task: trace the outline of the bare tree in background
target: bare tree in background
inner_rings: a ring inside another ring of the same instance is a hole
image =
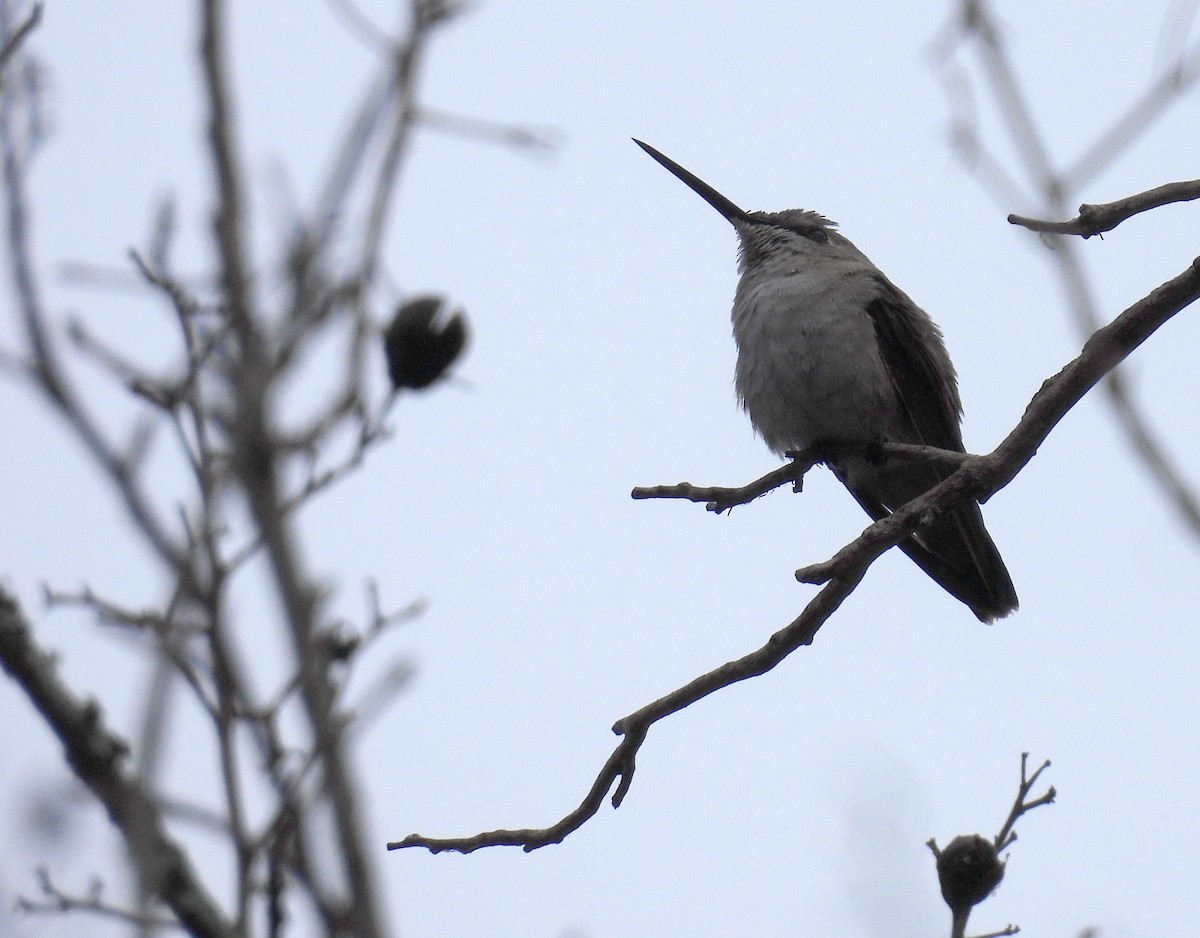
[[[464,345],[463,320],[443,317],[441,300],[425,297],[403,305],[387,335],[393,394],[371,393],[370,371],[378,368],[380,329],[371,312],[382,274],[381,247],[400,167],[415,129],[427,117],[453,129],[532,147],[534,134],[421,112],[416,93],[424,55],[438,28],[458,12],[455,0],[399,0],[408,29],[394,39],[360,18],[350,4],[330,4],[375,48],[381,66],[344,139],[320,199],[310,215],[292,219],[292,232],[265,266],[251,259],[245,176],[229,69],[225,2],[198,0],[196,46],[206,113],[205,148],[213,182],[210,234],[217,266],[211,272],[177,271],[172,264],[173,209],[165,203],[149,246],[130,253],[128,274],[158,300],[177,331],[177,358],[169,368],[147,367],[74,322],[63,337],[46,312],[31,250],[28,175],[43,139],[37,62],[29,53],[42,9],[12,1],[0,5],[4,71],[0,118],[7,270],[24,337],[23,348],[5,351],[4,368],[49,403],[116,495],[171,588],[161,607],[135,609],[99,589],[47,593],[52,604],[74,604],[125,630],[154,655],[155,670],[138,739],[119,737],[98,707],[65,685],[14,599],[0,592],[0,660],[62,742],[70,768],[104,807],[123,839],[139,900],[119,903],[101,890],[70,895],[42,871],[42,897],[23,900],[26,910],[78,911],[126,919],[144,934],[177,924],[195,936],[281,935],[290,921],[316,919],[323,934],[371,938],[386,934],[373,871],[381,839],[363,830],[352,740],[357,729],[342,694],[350,670],[387,626],[420,612],[417,603],[390,614],[370,588],[371,618],[356,630],[332,620],[319,578],[305,566],[292,522],[306,503],[360,465],[370,449],[386,437],[385,416],[400,389],[427,387],[442,375]],[[220,810],[202,808],[203,792],[167,793],[157,783],[162,739],[174,731],[171,702],[181,687],[205,716],[221,783]],[[265,568],[280,602],[279,625],[295,661],[290,674],[272,687],[240,652],[239,633],[263,626],[235,614],[230,591]],[[279,413],[283,389],[307,354],[341,348],[340,385],[322,407],[300,419]],[[98,365],[138,403],[139,419],[124,437],[75,387],[71,358],[80,356]],[[190,496],[176,504],[150,488],[146,459],[164,434],[190,478]],[[232,902],[189,859],[190,831],[223,840],[235,872]],[[400,664],[367,697],[378,705],[395,692],[407,673]],[[273,278],[284,283],[283,301],[265,299],[263,283]]]

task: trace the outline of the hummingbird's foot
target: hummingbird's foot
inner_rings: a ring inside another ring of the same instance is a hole
[[[848,457],[860,457],[874,465],[881,465],[889,459],[882,447],[889,442],[884,436],[877,436],[867,441],[846,439],[827,439],[815,441],[803,450],[783,452],[784,456],[794,461],[805,460],[815,463],[822,463],[832,467],[841,459]]]
[[[801,450],[785,450],[782,455],[793,463],[794,468],[797,463],[804,463],[804,468],[797,472],[792,484],[793,493],[803,493],[803,481],[805,473],[815,462],[823,461],[815,447],[809,447]]]
[[[879,435],[867,443],[863,453],[863,458],[873,465],[881,465],[887,462],[888,456],[884,453],[882,448],[887,439]]]
[[[837,446],[836,442],[818,440],[801,449],[783,451],[782,456],[794,462],[804,462],[810,465],[820,464],[827,464],[829,460],[837,457]]]

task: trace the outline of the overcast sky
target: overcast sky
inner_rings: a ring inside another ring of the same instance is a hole
[[[409,936],[938,935],[949,929],[925,840],[999,829],[1015,792],[1020,752],[1050,759],[1060,802],[1024,819],[1003,886],[971,923],[976,933],[1018,922],[1028,934],[1070,936],[1093,924],[1108,936],[1176,934],[1197,920],[1200,823],[1197,813],[1197,545],[1132,458],[1099,394],[1075,408],[1023,473],[983,509],[1021,597],[1021,612],[987,628],[896,551],[882,558],[814,642],[768,675],[719,693],[652,729],[623,808],[603,811],[564,843],[529,855],[504,847],[466,857],[383,851],[389,839],[551,824],[579,802],[614,745],[613,720],[763,642],[814,594],[791,575],[853,539],[869,521],[826,471],[721,518],[684,502],[631,502],[634,484],[743,484],[777,465],[735,404],[728,313],[736,281],[734,233],[712,210],[629,141],[644,138],[747,208],[820,210],[940,323],[961,378],[967,449],[988,452],[1013,427],[1036,389],[1081,347],[1041,244],[1004,218],[1030,205],[995,202],[951,151],[947,100],[926,50],[951,13],[950,0],[887,4],[483,0],[438,35],[426,64],[422,100],[441,111],[554,129],[562,145],[547,158],[425,130],[406,163],[384,257],[398,291],[445,291],[468,312],[474,336],[456,382],[399,403],[394,436],[358,474],[301,516],[309,566],[336,590],[338,613],[362,619],[364,581],[375,576],[390,607],[425,596],[430,610],[377,649],[376,671],[401,657],[417,668],[415,683],[358,743],[380,883],[398,933]],[[192,4],[51,0],[31,48],[46,66],[50,135],[34,171],[35,233],[48,304],[153,365],[171,352],[169,321],[152,301],[66,281],[64,261],[121,268],[130,245],[145,244],[156,198],[174,191],[181,207],[180,270],[204,270],[211,185],[202,150]],[[0,409],[3,575],[75,687],[101,697],[116,726],[130,729],[146,673],[126,644],[75,613],[44,611],[40,586],[91,587],[136,606],[162,600],[162,587],[113,499],[46,408],[6,380]],[[233,4],[236,95],[261,247],[284,229],[287,199],[309,207],[347,116],[373,71],[373,54],[321,0],[257,0]],[[1169,4],[1139,5],[1002,3],[1004,35],[1057,162],[1070,163],[1156,76],[1184,33]],[[80,892],[118,856],[98,809],[55,851],[32,840],[23,808],[36,792],[66,783],[57,745],[13,687],[1,683],[2,896],[33,892],[38,861]],[[1103,316],[1110,317],[1192,262],[1198,209],[1185,204],[1143,216],[1082,247]],[[1135,353],[1128,369],[1154,429],[1197,484],[1197,317],[1186,311]],[[1196,174],[1198,96],[1190,95],[1073,201],[1105,201]],[[170,750],[169,785],[214,771],[182,744]],[[77,376],[120,426],[123,406],[88,367]],[[81,923],[23,922],[18,935],[76,935]],[[1012,156],[980,94],[982,130],[1004,162]],[[393,2],[358,4],[390,28]],[[269,658],[278,648],[247,634],[246,650]],[[12,302],[2,303],[4,343],[13,342]]]

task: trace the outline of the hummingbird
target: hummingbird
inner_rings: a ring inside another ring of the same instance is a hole
[[[962,408],[955,371],[937,324],[841,233],[835,223],[815,212],[798,209],[777,212],[745,211],[705,182],[646,143],[633,141],[705,200],[733,225],[739,240],[739,279],[732,307],[733,332],[738,350],[734,388],[754,428],[772,450],[781,455],[825,442],[922,444],[962,453]],[[898,544],[922,570],[986,624],[1017,609],[1018,597],[1005,565],[985,526],[978,502],[968,500]],[[950,473],[934,464],[841,456],[826,463],[867,514],[877,521],[932,488]]]

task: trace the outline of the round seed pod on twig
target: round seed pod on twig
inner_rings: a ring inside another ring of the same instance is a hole
[[[461,310],[447,314],[448,305],[442,296],[421,296],[401,304],[384,333],[384,349],[390,378],[394,388],[425,389],[442,377],[463,351],[467,338],[467,326]]]
[[[999,858],[996,848],[989,840],[976,834],[957,836],[942,850],[936,852],[936,865],[942,896],[951,909],[967,909],[985,899],[1002,881],[1004,874],[1004,864]]]

